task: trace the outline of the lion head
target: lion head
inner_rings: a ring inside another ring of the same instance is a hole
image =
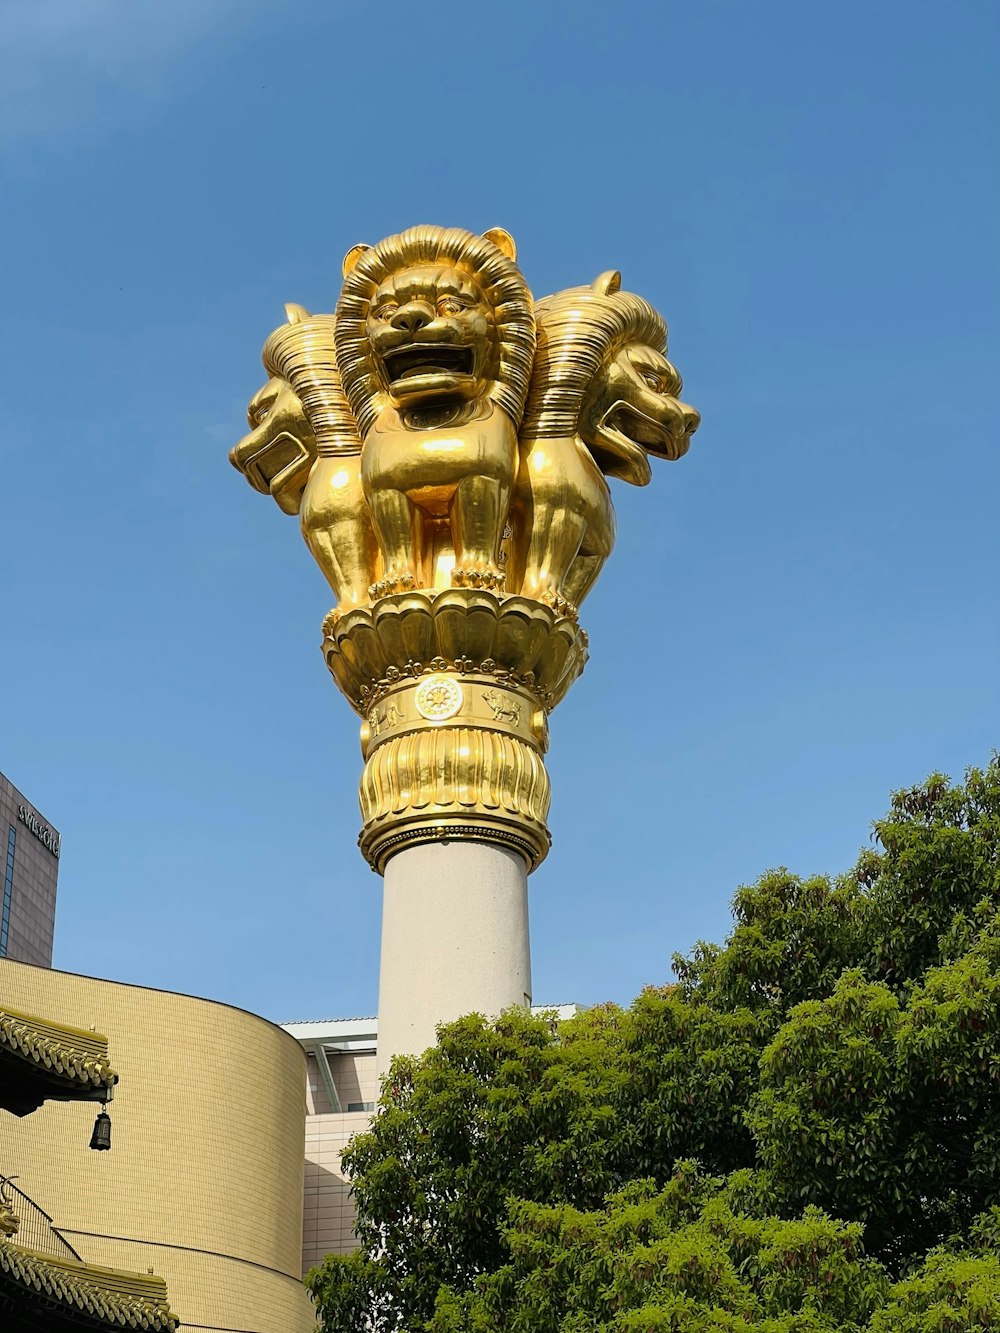
[[[642,486],[651,481],[648,453],[672,459],[683,456],[700,421],[698,412],[677,400],[682,380],[666,357],[667,329],[662,317],[640,296],[620,290],[620,274],[608,271],[591,285],[569,289],[545,298],[536,305],[538,345],[521,434],[523,440],[580,436],[605,474]]]
[[[316,438],[300,399],[286,380],[273,375],[250,401],[247,414],[250,431],[229,453],[230,462],[243,474],[254,489],[264,494],[271,494],[285,513],[297,514],[304,489],[317,454]]]
[[[337,309],[335,335],[337,359],[347,396],[363,439],[384,407],[405,408],[429,401],[492,399],[517,425],[522,413],[531,369],[535,339],[531,295],[516,263],[513,239],[499,228],[480,236],[459,228],[417,226],[372,246],[354,246],[344,261],[345,282]]]

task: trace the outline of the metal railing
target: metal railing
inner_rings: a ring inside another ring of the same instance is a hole
[[[17,1232],[8,1238],[11,1243],[49,1255],[80,1260],[80,1256],[55,1226],[51,1217],[13,1183],[13,1179],[0,1175],[0,1202],[5,1203],[15,1216],[19,1223]]]

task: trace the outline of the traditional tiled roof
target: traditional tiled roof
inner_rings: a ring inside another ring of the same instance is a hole
[[[73,1260],[47,1256],[18,1246],[7,1240],[0,1240],[0,1295],[26,1312],[56,1312],[71,1325],[78,1324],[82,1328],[144,1330],[148,1333],[173,1333],[178,1326],[178,1319],[169,1309],[166,1286],[162,1278],[97,1267]]]
[[[0,1009],[0,1052],[19,1058],[32,1065],[48,1079],[87,1092],[111,1089],[119,1079],[108,1060],[108,1041],[106,1037],[32,1016],[2,1005]]]

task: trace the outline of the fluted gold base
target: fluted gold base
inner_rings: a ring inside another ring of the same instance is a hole
[[[387,693],[371,710],[361,733],[367,760],[359,791],[364,826],[360,839],[361,851],[379,873],[390,855],[415,842],[468,837],[502,843],[520,852],[531,870],[545,857],[551,841],[546,825],[551,790],[542,755],[548,737],[544,711],[527,690],[498,686],[492,678],[480,674],[432,673],[415,684],[409,682]]]
[[[546,855],[552,840],[546,825],[551,790],[543,758],[548,742],[547,712],[561,699],[582,670],[587,656],[587,637],[573,620],[539,601],[472,588],[450,588],[442,591],[418,590],[382,599],[372,607],[330,616],[324,626],[324,655],[332,675],[362,717],[361,744],[366,763],[359,790],[363,827],[359,841],[364,856],[379,874],[394,853],[416,843],[461,838],[497,843],[518,851],[532,871]]]

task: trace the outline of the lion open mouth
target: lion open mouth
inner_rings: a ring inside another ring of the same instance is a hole
[[[410,346],[385,353],[383,358],[388,378],[390,382],[420,375],[440,373],[449,374],[472,374],[474,356],[472,347],[438,345]]]
[[[646,448],[661,449],[671,444],[672,436],[668,427],[648,417],[637,410],[624,404],[619,404],[607,419],[605,424],[630,440]]]

